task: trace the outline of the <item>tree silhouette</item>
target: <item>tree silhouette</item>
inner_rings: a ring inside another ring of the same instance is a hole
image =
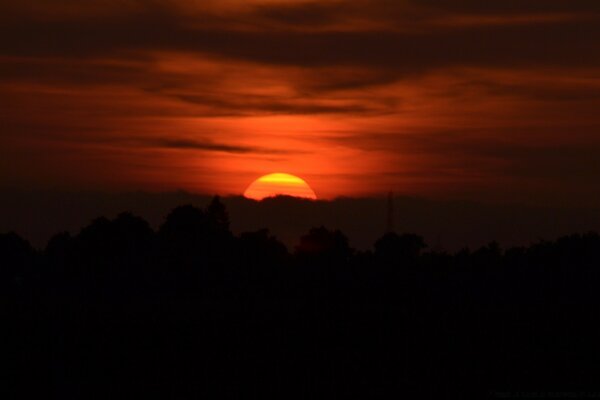
[[[14,283],[15,279],[23,279],[27,273],[29,273],[33,265],[34,251],[28,242],[13,232],[5,234],[0,234],[0,279],[3,285],[7,284]]]
[[[225,206],[221,201],[219,196],[215,196],[211,201],[206,210],[207,216],[209,220],[213,225],[213,230],[216,231],[229,232],[230,221],[229,220],[229,216]]]
[[[384,262],[387,263],[397,265],[403,262],[414,262],[419,256],[422,250],[427,247],[422,237],[412,234],[405,234],[399,235],[395,233],[387,233],[375,242],[374,246],[376,256]]]
[[[296,248],[295,255],[301,259],[322,260],[332,262],[344,262],[349,260],[354,251],[349,246],[347,237],[341,231],[337,230],[332,231],[322,226],[318,228],[312,228],[307,235],[301,236],[299,245]]]
[[[189,205],[174,208],[156,233],[145,220],[126,212],[113,219],[97,218],[74,235],[65,232],[55,235],[41,253],[14,233],[0,234],[0,282],[7,349],[5,358],[11,368],[3,383],[9,398],[107,398],[116,396],[170,398],[244,398],[252,395],[307,398],[486,397],[491,393],[536,390],[559,391],[566,387],[580,389],[595,388],[600,354],[598,316],[600,312],[600,239],[597,233],[575,234],[522,247],[504,249],[494,242],[473,251],[467,249],[453,254],[428,251],[422,237],[412,234],[387,233],[375,242],[373,251],[355,252],[342,232],[321,227],[312,228],[300,240],[293,254],[266,229],[232,235],[224,203],[216,196],[205,209]]]
[[[284,244],[279,241],[270,234],[268,229],[262,229],[255,232],[245,232],[239,235],[239,249],[241,261],[254,264],[260,268],[270,266],[280,266],[285,263],[289,255],[288,251]]]

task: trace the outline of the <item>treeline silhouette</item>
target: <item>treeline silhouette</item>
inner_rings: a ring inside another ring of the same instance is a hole
[[[156,232],[142,219],[125,212],[114,219],[98,218],[73,237],[68,232],[55,235],[43,251],[35,251],[26,241],[13,233],[0,235],[0,282],[4,308],[4,359],[9,372],[3,376],[7,398],[155,398],[170,399],[279,397],[284,398],[390,398],[410,394],[418,398],[459,396],[500,397],[529,391],[576,392],[600,388],[600,238],[595,232],[503,250],[494,242],[473,252],[466,249],[455,254],[429,250],[418,235],[387,233],[376,242],[372,251],[356,252],[342,232],[319,227],[307,232],[292,253],[266,230],[232,235],[226,209],[217,196],[204,210],[190,205],[175,208]]]

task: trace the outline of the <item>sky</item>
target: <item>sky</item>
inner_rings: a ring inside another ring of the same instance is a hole
[[[282,171],[305,178],[319,198],[382,196],[392,189],[397,194],[440,199],[468,199],[476,201],[595,207],[600,201],[600,3],[596,0],[419,0],[298,1],[294,0],[7,0],[0,1],[0,186],[17,190],[185,191],[236,196],[261,175]]]

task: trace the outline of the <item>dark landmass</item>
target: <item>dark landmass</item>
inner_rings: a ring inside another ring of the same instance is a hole
[[[318,226],[304,232],[292,252],[266,230],[232,234],[226,207],[216,198],[205,207],[181,206],[171,211],[156,231],[143,219],[126,212],[112,219],[98,218],[74,235],[63,233],[55,235],[43,250],[36,250],[14,232],[0,235],[0,281],[6,334],[3,359],[9,368],[1,383],[10,398],[59,398],[63,399],[124,398],[196,399],[201,398],[370,398],[497,398],[526,393],[583,396],[598,388],[600,286],[600,237],[595,233],[575,234],[522,247],[501,248],[495,241],[474,251],[442,252],[428,247],[421,235],[385,233],[374,244],[373,251],[356,251],[342,231]],[[310,207],[326,207],[321,202]]]

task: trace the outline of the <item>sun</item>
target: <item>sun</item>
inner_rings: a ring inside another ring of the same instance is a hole
[[[281,195],[317,200],[316,194],[304,180],[296,176],[285,173],[272,173],[262,176],[251,183],[244,193],[245,197],[256,200],[261,200],[265,198]]]

